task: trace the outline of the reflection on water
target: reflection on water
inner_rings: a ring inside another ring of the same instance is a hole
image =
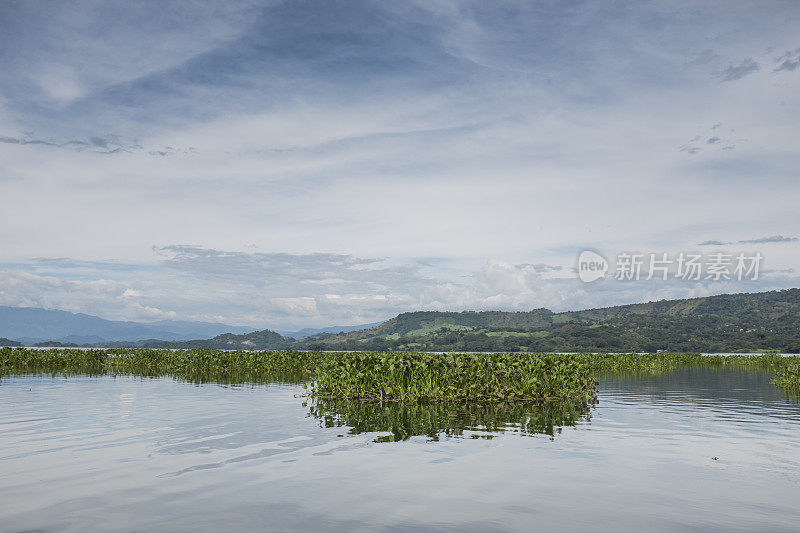
[[[800,413],[800,403],[794,393],[774,386],[770,383],[771,373],[766,371],[734,369],[695,368],[680,368],[671,372],[649,376],[628,377],[622,376],[601,378],[600,383],[605,397],[621,404],[661,405],[678,410],[693,410],[699,413],[708,410],[715,413],[722,413],[737,420],[751,422],[764,421],[764,417],[796,419]]]
[[[409,404],[318,400],[311,402],[310,415],[320,420],[321,426],[326,428],[347,427],[351,435],[365,433],[386,432],[390,434],[376,437],[374,442],[392,442],[403,441],[415,436],[427,436],[430,441],[438,441],[441,437],[450,438],[468,436],[472,438],[492,438],[494,434],[510,432],[524,435],[545,434],[552,437],[561,431],[563,426],[572,426],[589,420],[590,404],[583,402],[566,402],[543,405],[513,404],[480,405],[458,404]]]
[[[499,407],[410,406],[340,403],[305,403],[302,387],[285,384],[238,386],[187,383],[168,378],[9,376],[0,381],[0,531],[87,531],[128,530],[189,531],[250,530],[311,531],[440,530],[475,531],[585,530],[616,531],[797,531],[800,523],[800,405],[770,384],[767,372],[692,368],[654,376],[602,378],[597,406]]]

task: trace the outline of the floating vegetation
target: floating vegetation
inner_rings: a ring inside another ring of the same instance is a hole
[[[800,393],[800,360],[793,358],[791,362],[780,369],[772,381],[776,385],[785,388],[795,393],[795,394]]]
[[[106,350],[53,349],[41,350],[0,348],[0,376],[11,374],[27,374],[98,375],[105,374],[118,375],[123,374],[146,377],[170,376],[195,383],[214,382],[230,384],[278,382],[293,383],[303,383],[313,379],[313,371],[321,354],[312,352],[272,351],[257,352],[239,351],[197,350],[112,349]]]
[[[326,400],[355,400],[366,402],[502,404],[518,402],[532,405],[564,400],[590,402],[595,398],[597,382],[595,376],[619,374],[655,374],[670,371],[682,366],[704,366],[720,368],[760,369],[776,373],[774,384],[788,388],[800,388],[800,358],[768,354],[758,356],[738,355],[727,356],[691,354],[569,354],[491,353],[339,352],[117,349],[95,350],[63,349],[40,350],[0,347],[0,376],[12,374],[123,374],[154,377],[167,375],[193,382],[246,383],[284,382],[306,384],[311,397]]]
[[[694,366],[700,366],[716,368],[728,368],[751,369],[775,371],[787,365],[790,361],[799,359],[795,357],[783,357],[777,354],[751,355],[705,355],[693,353],[673,353],[635,354],[576,354],[570,356],[588,365],[594,375],[647,374],[658,374],[674,370],[679,367]]]
[[[588,365],[569,357],[542,354],[478,353],[449,353],[445,354],[385,352],[366,352],[345,354],[323,358],[310,389],[312,396],[318,397],[386,402],[390,401],[420,403],[438,401],[462,403],[503,402],[517,401],[539,403],[568,399],[586,401],[591,400],[595,394],[597,382],[590,374]]]

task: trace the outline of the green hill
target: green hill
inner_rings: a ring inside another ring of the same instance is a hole
[[[198,349],[241,350],[283,349],[292,347],[296,340],[291,338],[283,336],[271,330],[264,330],[240,335],[229,333],[219,335],[211,339],[172,342],[156,341],[145,342],[143,346],[149,348],[193,348]]]
[[[446,312],[421,311],[404,313],[372,328],[335,334],[323,333],[297,340],[269,330],[264,330],[240,335],[228,333],[210,339],[185,341],[146,341],[135,345],[156,348],[190,348],[252,350],[273,349],[349,350],[484,351],[575,352],[655,352],[660,350],[678,352],[755,352],[774,351],[800,353],[800,288],[773,292],[723,295],[690,299],[654,302],[558,313],[543,309],[521,312],[484,311]]]
[[[15,341],[9,339],[4,337],[0,337],[0,346],[17,347],[22,345],[22,343]]]
[[[404,313],[374,328],[349,333],[316,335],[297,342],[295,347],[313,349],[370,350],[493,351],[659,351],[743,352],[776,350],[795,353],[800,352],[800,288],[762,293],[723,295],[682,300],[664,301],[571,312],[555,313],[542,309],[526,312],[420,312]]]

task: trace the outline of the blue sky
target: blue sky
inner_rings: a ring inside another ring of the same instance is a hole
[[[800,171],[800,6],[795,2],[227,2],[78,2],[74,3],[4,2],[0,6],[0,195],[5,200],[0,223],[0,304],[57,308],[121,319],[196,319],[281,328],[374,322],[413,309],[573,309],[656,299],[798,286]],[[764,275],[756,282],[687,281],[580,284],[572,270],[579,252],[590,247],[610,258],[620,252],[740,251],[764,254]]]

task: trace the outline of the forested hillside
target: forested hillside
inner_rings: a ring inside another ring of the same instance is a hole
[[[504,312],[423,312],[405,313],[374,328],[345,334],[312,336],[297,343],[304,348],[362,350],[366,349],[500,351],[656,351],[740,352],[774,350],[796,353],[800,351],[800,288],[762,293],[725,295],[682,300],[664,301],[571,312],[555,313],[543,309],[520,313]]]

